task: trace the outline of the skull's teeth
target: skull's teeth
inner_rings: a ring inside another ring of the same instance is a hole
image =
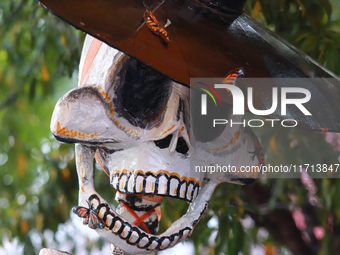
[[[169,245],[170,243],[170,239],[168,238],[164,238],[162,242],[161,243],[160,247],[159,247],[162,251],[162,249],[166,249]]]
[[[123,222],[120,220],[116,220],[116,221],[113,227],[112,231],[116,234],[118,234],[120,232],[123,225]]]
[[[121,172],[116,170],[111,176],[111,186],[123,194],[136,194],[140,193],[145,194],[149,194],[161,196],[169,196],[174,197],[185,200],[189,202],[194,201],[198,194],[200,185],[198,181],[183,179],[181,180],[177,175],[165,174],[163,173],[156,175],[150,172],[145,173],[147,174],[137,173],[137,174],[125,171]]]
[[[136,182],[135,189],[133,193],[141,193],[143,191],[144,187],[143,183],[144,179],[142,176],[137,176],[136,180],[135,178]]]
[[[131,245],[137,246],[139,248],[147,250],[163,250],[173,246],[189,237],[193,229],[198,222],[199,218],[194,219],[194,220],[190,227],[186,226],[175,233],[167,235],[156,236],[150,235],[146,233],[139,228],[124,220],[118,216],[107,203],[101,203],[98,200],[99,204],[96,208],[92,209],[97,212],[102,221],[104,225],[104,231],[109,231],[123,240],[127,243]],[[199,217],[203,214],[207,207],[207,202],[204,208]]]
[[[170,245],[171,246],[172,246],[176,245],[179,239],[179,235],[178,234],[174,234],[173,237],[173,239]]]
[[[111,182],[111,186],[115,188],[117,190],[118,190],[119,176],[117,175],[116,174]]]
[[[161,195],[165,195],[167,192],[167,178],[164,176],[160,176],[158,182],[158,194]]]
[[[127,237],[131,234],[130,231],[131,228],[127,225],[123,228],[123,229],[120,235],[121,238],[126,239],[127,239]]]
[[[180,198],[184,199],[186,194],[186,189],[187,183],[185,182],[183,182],[180,187],[179,194]]]
[[[132,231],[130,237],[129,238],[129,242],[134,244],[135,243],[136,243],[139,238],[139,234],[135,231]]]
[[[194,186],[192,183],[189,183],[187,190],[186,197],[188,201],[189,199],[189,202],[192,198]]]
[[[132,193],[134,192],[134,188],[135,184],[134,186],[135,182],[135,179],[133,175],[130,176],[127,186],[128,192],[128,193]]]
[[[181,241],[186,240],[188,237],[190,233],[190,230],[189,229],[185,229],[184,231],[183,229],[183,234],[181,238]]]
[[[166,236],[158,238],[159,237],[149,237],[144,234],[138,232],[133,230],[130,230],[127,234],[122,232],[119,236],[123,239],[126,239],[127,243],[131,244],[132,245],[136,245],[140,248],[148,250],[162,250],[166,249],[175,245],[179,242],[184,240],[188,238],[191,229],[187,228],[181,230],[177,233],[170,236]],[[127,224],[129,223],[124,223]]]
[[[145,192],[148,193],[152,193],[156,190],[155,189],[156,178],[152,176],[148,176],[146,179]]]
[[[102,207],[99,211],[98,216],[102,218],[104,217],[106,211],[106,207]]]
[[[158,246],[158,242],[154,240],[153,240],[148,248],[149,250],[153,250]]]
[[[142,238],[141,239],[138,244],[139,247],[142,248],[146,247],[146,246],[149,242],[149,238],[147,238],[146,236]]]
[[[187,227],[181,230],[177,233],[169,236],[164,236],[159,238],[154,236],[150,237],[145,234],[140,232],[138,228],[130,225],[130,223],[121,221],[120,219],[113,217],[110,213],[104,216],[106,228],[107,228],[117,235],[122,239],[124,239],[127,243],[132,245],[136,245],[140,248],[150,250],[162,250],[167,248],[176,244],[180,241],[182,241],[188,237],[190,232],[192,229]]]
[[[114,222],[113,219],[114,221],[114,217],[113,216],[109,214],[106,218],[106,223],[105,221],[106,226],[113,228],[115,226],[111,224],[115,223]]]
[[[126,192],[127,176],[125,175],[123,175],[120,180],[119,183],[119,188],[118,190],[122,193],[126,193]]]
[[[177,196],[178,191],[179,181],[175,178],[171,178],[170,181],[170,196]]]

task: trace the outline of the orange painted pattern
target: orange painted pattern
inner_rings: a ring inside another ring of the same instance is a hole
[[[96,161],[99,165],[105,174],[109,177],[110,177],[108,173],[106,172],[104,167],[101,162],[97,154],[97,152],[94,157],[95,157]]]
[[[144,220],[148,219],[154,211],[154,209],[153,208],[145,213],[140,217],[135,213],[136,212],[124,203],[122,201],[121,203],[126,209],[135,219],[136,220],[132,223],[136,226],[140,225],[141,227],[146,233],[151,234],[150,231],[146,225],[145,226]],[[124,234],[123,235],[124,237]]]
[[[88,138],[93,139],[98,138],[98,134],[97,132],[93,133],[82,133],[77,131],[69,130],[69,129],[64,127],[62,128],[61,129],[60,122],[57,122],[57,127],[56,131],[59,136],[71,137],[72,138],[84,139]]]
[[[184,131],[184,127],[182,127],[178,134],[178,136]]]
[[[97,89],[100,93],[100,94],[104,99],[107,103],[109,107],[110,111],[110,115],[112,120],[113,120],[114,124],[122,130],[136,137],[140,136],[138,135],[140,134],[136,131],[130,128],[126,128],[126,126],[124,126],[116,119],[113,117],[115,116],[112,103],[111,104],[111,100],[107,93],[105,91],[104,92],[102,87],[98,87]]]
[[[163,135],[167,133],[175,127],[177,125],[174,125],[166,131],[161,134]]]
[[[86,56],[83,68],[79,85],[80,86],[83,84],[85,77],[88,72],[89,68],[91,67],[92,63],[96,56],[103,42],[95,38],[93,38],[89,49]]]
[[[229,147],[229,146],[233,144],[239,139],[240,135],[240,131],[236,131],[234,134],[233,138],[228,142],[229,143],[223,146],[218,148],[212,149],[212,151],[220,151],[224,150]]]
[[[118,64],[119,64],[125,59],[126,55],[127,54],[124,54],[120,56],[114,67],[113,71],[115,74]],[[109,74],[112,79],[112,75],[110,72]]]
[[[100,93],[100,94],[105,100],[109,106],[110,111],[110,115],[113,120],[114,117],[114,113],[113,106],[111,102],[110,98],[106,92],[104,92],[102,87],[98,87],[97,90],[102,93]]]

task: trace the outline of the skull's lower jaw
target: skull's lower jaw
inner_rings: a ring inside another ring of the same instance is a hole
[[[92,225],[98,234],[127,253],[138,254],[148,254],[153,251],[157,251],[167,249],[188,238],[199,221],[206,209],[211,196],[217,184],[211,181],[206,183],[202,183],[200,189],[200,193],[194,201],[190,203],[187,213],[175,222],[163,233],[159,235],[153,235],[146,232],[139,227],[135,226],[123,217],[113,210],[109,203],[96,192],[93,185],[93,170],[94,150],[86,146],[80,144],[76,144],[76,160],[79,183],[79,206],[88,208],[90,212],[97,217],[100,224]]]

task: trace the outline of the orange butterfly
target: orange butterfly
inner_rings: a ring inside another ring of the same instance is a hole
[[[170,42],[167,31],[164,28],[160,27],[160,25],[158,21],[149,8],[144,3],[145,9],[146,7],[146,11],[144,14],[144,21],[145,21],[148,28],[155,34],[160,36],[166,44]]]
[[[223,79],[222,83],[225,84],[236,85],[236,79],[241,76],[244,76],[244,72],[243,68],[236,68],[229,72],[227,76]],[[229,92],[230,94],[230,90],[229,89],[225,89]]]
[[[322,128],[321,130],[321,134],[325,134],[328,133],[328,129],[326,128]]]
[[[88,225],[91,229],[95,229],[98,228],[103,229],[104,222],[103,221],[97,214],[93,209],[91,202],[95,197],[91,196],[90,195],[89,201],[87,201],[89,208],[87,208],[80,206],[73,208],[73,212],[77,215],[82,218],[84,218],[83,223],[84,225]],[[99,200],[97,196],[96,196],[98,200]]]

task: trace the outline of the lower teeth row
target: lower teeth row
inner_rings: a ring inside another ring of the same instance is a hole
[[[184,240],[187,239],[192,231],[192,228],[186,227],[180,230],[176,233],[169,236],[158,237],[152,236],[151,237],[146,234],[141,232],[138,227],[132,226],[129,222],[125,222],[120,219],[115,213],[111,212],[110,207],[106,204],[100,204],[95,211],[99,210],[98,215],[103,220],[105,224],[104,229],[111,232],[127,242],[127,243],[131,245],[135,245],[141,249],[152,250],[162,250],[171,247]]]

